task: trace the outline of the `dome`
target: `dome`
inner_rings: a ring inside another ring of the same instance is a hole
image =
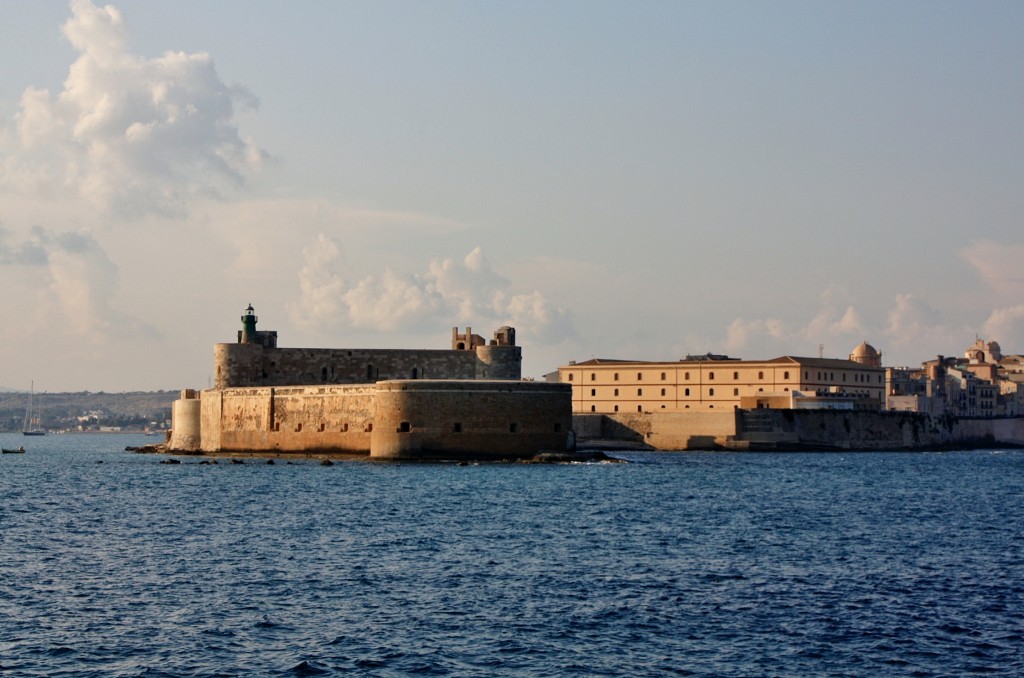
[[[870,366],[881,367],[881,353],[870,344],[864,341],[855,348],[849,356],[849,360]]]
[[[854,349],[851,354],[851,358],[860,357],[878,357],[879,355],[878,351],[871,345],[865,341],[864,341]]]

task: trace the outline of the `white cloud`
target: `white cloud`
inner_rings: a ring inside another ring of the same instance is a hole
[[[312,245],[303,250],[305,262],[299,272],[299,298],[290,305],[292,321],[305,329],[323,332],[337,332],[347,326],[382,332],[399,330],[435,332],[439,323],[466,323],[481,326],[509,324],[518,328],[523,337],[535,342],[559,342],[575,334],[570,314],[563,309],[552,306],[540,291],[523,292],[513,289],[511,283],[495,271],[480,248],[475,248],[461,260],[447,259],[430,261],[426,273],[419,275],[404,275],[387,268],[348,285],[341,273],[345,266],[344,254],[337,240],[321,234]]]
[[[126,30],[120,12],[110,5],[99,9],[88,0],[72,0],[72,16],[63,27],[64,34],[80,54],[70,68],[62,91],[53,97],[47,90],[27,88],[21,98],[19,111],[15,116],[17,143],[7,142],[9,156],[0,167],[0,189],[43,193],[69,190],[105,211],[130,216],[151,213],[169,215],[184,214],[193,198],[217,196],[244,183],[245,174],[257,166],[267,155],[240,135],[235,119],[237,110],[257,107],[256,99],[243,89],[223,84],[208,53],[169,52],[158,58],[149,59],[126,52]]]
[[[26,329],[55,331],[97,344],[108,340],[114,332],[121,336],[138,332],[152,333],[151,329],[117,309],[113,304],[118,286],[118,269],[95,238],[88,231],[56,232],[36,227],[28,240],[8,245],[9,233],[0,230],[0,267],[7,269],[7,273],[23,279],[21,291],[31,298],[32,309],[20,309],[33,321]]]
[[[982,335],[990,340],[997,340],[1001,346],[1007,347],[1011,353],[1024,353],[1024,304],[1010,307],[995,309],[984,323],[982,329]]]
[[[979,240],[960,251],[960,256],[972,266],[997,297],[1003,299],[1024,297],[1024,273],[1021,268],[1021,261],[1024,261],[1024,244],[1001,244],[988,240]]]

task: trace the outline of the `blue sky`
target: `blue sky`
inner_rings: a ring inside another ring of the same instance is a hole
[[[707,350],[755,360],[787,354],[844,357],[864,339],[881,349],[886,365],[914,365],[937,354],[960,354],[978,336],[1000,342],[1005,353],[1024,353],[1024,190],[1024,6],[1016,2],[261,2],[0,2],[0,319],[0,386],[46,390],[124,390],[207,386],[214,342],[234,340],[240,312],[249,302],[286,346],[445,347],[456,324],[487,336],[502,323],[516,325],[526,376],[538,377],[571,360],[605,357],[668,360]]]

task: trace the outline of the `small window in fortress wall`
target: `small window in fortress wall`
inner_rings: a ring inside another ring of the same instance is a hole
[[[571,372],[568,376],[568,381],[572,382],[574,380],[574,376]]]
[[[273,424],[272,429],[274,431],[280,431],[280,422],[276,420]]]
[[[461,422],[454,422],[452,428],[452,432],[457,433],[461,433],[462,431],[462,426]]]
[[[591,412],[596,412],[596,407],[597,406],[593,405],[591,407]]]
[[[396,432],[411,432],[411,427],[410,422],[404,422],[401,422]]]
[[[297,423],[294,430],[296,432],[301,432],[302,428],[302,423]]]
[[[322,422],[321,422],[318,429],[319,432],[324,432],[326,429],[326,424]]]
[[[667,376],[665,372],[662,372],[661,375],[661,379],[662,381],[666,380],[666,376]]]
[[[344,423],[341,427],[340,432],[344,433],[348,432],[349,428],[349,424],[348,423]]]
[[[364,431],[368,433],[372,432],[373,428],[373,424],[372,423],[368,423],[365,428]]]

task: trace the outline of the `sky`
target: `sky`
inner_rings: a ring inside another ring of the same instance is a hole
[[[280,347],[448,348],[455,325],[489,338],[500,325],[513,325],[523,352],[523,376],[538,378],[569,362],[600,358],[671,360],[708,351],[756,361],[786,355],[844,358],[863,340],[881,350],[886,366],[916,365],[937,355],[960,355],[978,337],[999,342],[1005,354],[1024,353],[1024,5],[1015,1],[754,2],[582,0],[487,2],[197,0],[93,2],[0,1],[0,387],[53,392],[207,388],[215,342],[234,342],[244,307],[253,304],[262,330],[278,330]]]

